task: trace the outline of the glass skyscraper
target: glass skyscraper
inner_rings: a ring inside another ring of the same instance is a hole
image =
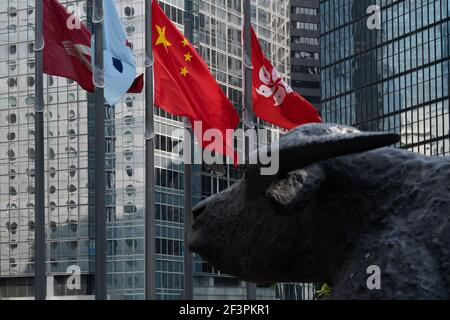
[[[401,134],[401,141],[397,146],[427,155],[450,155],[449,101],[450,41],[450,1],[446,0],[342,0],[338,1],[324,0],[320,2],[321,20],[321,45],[322,115],[326,121],[352,125],[364,130],[389,131]]]
[[[320,83],[320,31],[319,0],[290,0],[291,18],[291,70],[292,88],[298,92],[310,102],[320,111],[321,96]]]
[[[94,291],[95,247],[94,220],[95,214],[93,181],[94,177],[94,126],[92,97],[70,80],[45,75],[46,195],[48,297],[92,297]],[[34,79],[34,0],[0,0],[0,298],[33,297],[34,276]],[[144,293],[144,143],[144,94],[128,94],[114,107],[106,106],[106,156],[108,267],[108,294],[110,299],[144,299]],[[161,109],[155,107],[156,146],[155,150],[157,239],[156,243],[157,299],[179,299],[183,292],[184,216],[184,168],[173,161],[179,158],[172,148],[181,141],[174,131],[183,128],[183,119],[169,115]],[[194,18],[193,42],[223,89],[240,114],[242,110],[242,0],[191,0]],[[263,49],[281,73],[289,80],[290,76],[289,1],[259,0],[252,2],[252,21],[261,39]],[[245,285],[237,279],[222,274],[195,257],[194,293],[196,298],[245,298]],[[121,17],[135,56],[139,73],[144,73],[144,0],[119,0],[114,2]],[[219,175],[209,167],[193,166],[193,203],[197,202],[228,187],[242,175],[241,170],[226,166]],[[167,15],[183,30],[186,0],[172,0],[159,2]],[[85,22],[90,10],[86,1],[60,1]],[[81,271],[81,289],[71,289],[65,284],[74,267]],[[278,138],[280,130],[261,121],[259,127],[270,128],[270,133],[259,142],[264,144]],[[258,298],[276,298],[277,292],[275,285],[258,289]]]
[[[0,170],[0,292],[1,298],[33,296],[34,277],[34,192],[34,48],[34,1],[4,1],[0,3]],[[71,294],[88,295],[92,294],[93,280],[93,217],[94,213],[92,179],[93,155],[89,147],[93,140],[93,130],[92,105],[86,92],[82,90],[71,80],[46,76],[44,98],[46,103],[45,122],[46,152],[46,176],[47,268],[49,273],[48,282],[50,296]],[[82,271],[81,289],[68,292],[66,284],[66,272],[69,266],[76,266]],[[75,11],[75,5],[79,5],[77,12],[85,19],[86,13],[85,3],[70,2],[69,6]]]

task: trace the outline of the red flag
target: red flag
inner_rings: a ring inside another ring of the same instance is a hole
[[[266,121],[287,129],[291,129],[299,125],[307,123],[319,123],[322,121],[316,109],[305,99],[300,95],[292,90],[292,88],[284,81],[270,62],[264,55],[255,32],[252,27],[252,53],[253,75],[253,105],[255,114],[262,119]]]
[[[194,48],[165,14],[155,0],[152,5],[154,64],[155,96],[155,104],[172,114],[189,118],[192,124],[196,121],[201,121],[203,131],[210,129],[218,129],[224,139],[221,149],[217,151],[236,160],[231,140],[230,145],[226,145],[226,129],[235,129],[239,122],[239,117],[233,106],[209,71],[208,67],[201,57]],[[203,147],[206,148],[210,145],[197,136]],[[194,131],[197,135],[200,133]]]
[[[91,34],[85,25],[74,16],[67,12],[66,8],[55,0],[44,0],[43,13],[43,30],[45,46],[43,52],[43,66],[45,74],[68,78],[74,80],[84,89],[90,92],[94,92],[94,85],[92,79],[91,52]],[[140,93],[143,88],[143,75],[139,75],[135,80],[127,93]]]

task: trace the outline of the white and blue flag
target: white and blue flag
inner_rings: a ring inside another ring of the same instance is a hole
[[[114,4],[114,0],[103,0],[104,19],[103,23],[104,37],[104,94],[106,102],[113,107],[129,89],[135,80],[136,74],[136,68],[134,59],[131,48],[128,45],[126,34]]]

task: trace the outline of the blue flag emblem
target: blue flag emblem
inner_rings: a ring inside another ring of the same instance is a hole
[[[113,57],[112,59],[113,61],[113,65],[116,69],[118,71],[121,73],[123,73],[123,65],[121,61],[120,60]]]
[[[136,70],[135,63],[131,48],[127,47],[127,41],[126,34],[114,4],[114,0],[103,0],[104,18],[104,72],[105,88],[104,93],[106,102],[110,105],[115,105],[129,89],[133,83],[136,77]]]

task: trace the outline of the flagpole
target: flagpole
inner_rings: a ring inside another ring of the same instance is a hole
[[[43,50],[44,46],[43,31],[43,0],[35,0],[35,44],[34,48],[35,52],[35,300],[46,300],[46,254],[45,231],[45,173],[44,150],[44,113],[43,84]]]
[[[146,0],[145,3],[145,92],[145,178],[146,176],[145,189],[145,300],[156,300],[156,254],[155,250],[156,232],[155,201],[155,181],[154,158],[154,140],[155,136],[154,121],[154,95],[153,72],[153,67],[154,59],[153,55],[152,26],[152,0]]]
[[[193,300],[193,256],[187,245],[188,241],[188,233],[191,229],[192,225],[192,164],[193,140],[192,133],[190,129],[190,124],[188,119],[185,119],[185,132],[190,134],[185,135],[184,148],[184,154],[185,158],[184,167],[184,209],[185,213],[184,238],[184,294],[184,300]]]
[[[184,205],[185,215],[184,238],[184,296],[184,300],[193,300],[193,256],[187,245],[188,241],[188,233],[191,229],[192,225],[192,162],[193,140],[192,134],[185,135],[185,157],[184,172],[185,176],[184,185]],[[185,132],[189,132],[189,125],[185,125]],[[190,152],[186,151],[190,149]]]
[[[184,233],[184,300],[193,300],[193,254],[188,248],[187,244],[188,242],[188,233],[191,229],[192,225],[192,163],[193,158],[192,154],[194,142],[191,130],[191,126],[189,119],[185,119],[185,133],[190,132],[191,134],[185,136],[185,143],[184,182],[184,211],[185,209]],[[193,39],[193,5],[192,0],[185,0],[185,9],[184,32],[186,38],[192,43]],[[191,152],[186,152],[186,150],[190,150]]]
[[[251,33],[251,0],[243,0],[243,10],[244,18],[243,31],[244,49],[243,56],[244,78],[244,111],[243,118],[245,130],[255,129],[255,118],[253,110],[252,91],[252,71],[253,73],[252,58]],[[247,300],[256,300],[256,284],[247,282],[246,285],[246,290]],[[245,150],[245,159],[249,159],[250,147],[248,142],[244,140]]]
[[[92,23],[94,27],[95,64],[93,73],[95,88],[94,94],[96,139],[95,140],[95,186],[95,296],[96,300],[106,300],[107,298],[106,242],[106,202],[105,191],[106,187],[105,178],[105,127],[104,82],[103,43],[103,0],[94,0]]]

